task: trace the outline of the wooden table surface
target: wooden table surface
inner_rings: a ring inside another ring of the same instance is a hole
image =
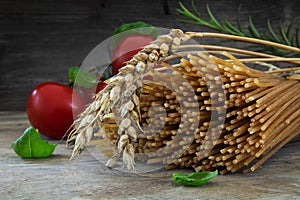
[[[63,141],[50,141],[50,142],[59,144],[51,157],[44,159],[22,159],[15,154],[10,146],[22,133],[29,125],[25,112],[0,112],[0,199],[70,199],[74,200],[83,199],[300,199],[300,144],[299,140],[295,140],[289,143],[268,160],[256,171],[252,173],[244,174],[239,173],[227,175],[220,175],[201,187],[187,187],[179,186],[171,180],[171,174],[179,170],[154,172],[150,175],[156,177],[151,177],[139,176],[111,170],[107,168],[91,155],[88,151],[84,151],[80,156],[69,162],[72,149],[66,148]]]

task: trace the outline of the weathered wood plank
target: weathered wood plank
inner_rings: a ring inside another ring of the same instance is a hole
[[[300,179],[299,175],[300,165],[300,143],[290,143],[280,150],[260,167],[256,172],[244,175],[239,173],[230,175],[218,176],[214,179],[201,187],[193,188],[178,186],[170,179],[172,173],[179,170],[154,172],[148,175],[153,177],[137,176],[107,169],[103,164],[90,155],[88,151],[84,151],[80,156],[69,162],[71,150],[65,147],[64,142],[56,141],[51,141],[59,144],[53,155],[49,158],[43,159],[22,159],[17,156],[10,147],[11,143],[20,136],[24,129],[28,127],[29,123],[26,117],[26,113],[19,113],[1,112],[0,117],[0,194],[1,199],[113,199],[297,199],[300,195]],[[183,172],[190,172],[188,169]]]
[[[175,20],[180,17],[176,10],[179,1],[167,0],[158,1],[124,0],[107,1],[103,0],[51,0],[37,1],[29,0],[25,1],[21,0],[1,0],[0,5],[0,104],[0,110],[24,111],[26,107],[26,101],[29,93],[37,84],[47,81],[55,81],[67,84],[67,69],[72,66],[80,64],[88,53],[99,43],[110,36],[115,28],[123,23],[141,20],[159,27],[170,28],[178,28],[191,31],[207,31],[208,29],[198,27],[194,25],[186,25]],[[255,17],[254,22],[260,30],[265,26],[266,19],[270,18],[275,26],[281,21],[286,24],[294,17],[299,16],[300,10],[300,1],[294,0],[289,1],[281,0],[265,0],[262,4],[260,0],[246,1],[212,1],[204,0],[195,2],[201,12],[205,13],[205,4],[209,3],[213,11],[219,19],[227,18],[234,21],[238,7],[242,3],[241,19],[243,26],[247,25],[247,16],[251,15]],[[162,2],[168,2],[169,13],[165,14]],[[183,1],[187,6],[191,7],[190,1]]]

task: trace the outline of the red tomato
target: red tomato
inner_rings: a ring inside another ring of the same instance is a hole
[[[133,56],[145,46],[147,45],[154,40],[153,37],[145,35],[140,35],[136,34],[134,35],[130,35],[121,40],[117,45],[114,50],[112,54],[112,66],[114,74],[117,74],[120,68],[124,66],[126,62],[130,60]]]
[[[55,139],[61,139],[65,134],[73,122],[74,118],[84,110],[85,105],[85,101],[83,97],[76,91],[71,88],[61,84],[53,82],[46,82],[39,85],[30,93],[27,104],[27,114],[30,122],[33,127],[39,130],[40,133],[50,138]]]
[[[102,82],[99,82],[96,89],[96,93],[97,93],[104,89],[105,88],[107,84],[105,82],[101,81]]]

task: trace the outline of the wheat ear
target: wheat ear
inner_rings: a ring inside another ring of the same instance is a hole
[[[108,114],[111,118],[112,114],[119,124],[118,133],[120,137],[117,146],[117,150],[115,154],[107,163],[107,166],[112,165],[116,159],[121,158],[129,170],[134,170],[134,148],[132,144],[132,141],[136,140],[138,132],[142,132],[143,131],[139,124],[140,115],[139,100],[139,91],[142,86],[142,79],[149,71],[153,69],[154,65],[173,52],[180,46],[181,42],[186,40],[189,38],[180,29],[172,29],[169,34],[160,36],[152,43],[146,46],[137,54],[121,69],[117,75],[106,81],[108,85],[106,88],[96,95],[94,102],[89,105],[86,109],[73,124],[73,129],[69,135],[67,140],[67,144],[75,143],[71,159],[83,150],[85,145],[90,141],[94,132],[95,132],[94,127],[101,127],[101,124]],[[94,125],[98,122],[98,126]]]

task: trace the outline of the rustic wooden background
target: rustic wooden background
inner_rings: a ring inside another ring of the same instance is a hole
[[[192,25],[186,25],[175,20],[181,16],[175,11],[179,6],[177,0],[158,0],[154,1],[138,0],[117,0],[113,1],[103,0],[45,0],[41,1],[29,0],[0,0],[0,111],[25,111],[28,94],[33,88],[44,81],[55,81],[67,84],[67,69],[72,66],[80,64],[88,53],[98,44],[105,39],[111,36],[112,31],[118,26],[124,23],[139,21],[144,21],[159,27],[170,28],[178,28],[191,31],[205,31],[209,30]],[[260,30],[264,30],[268,17],[275,26],[281,21],[286,25],[293,18],[300,15],[300,0],[294,0],[256,0],[248,1],[236,0],[232,1],[200,0],[195,3],[200,10],[206,17],[205,6],[208,3],[213,11],[219,19],[227,18],[234,21],[238,7],[242,5],[241,19],[244,26],[247,26],[247,16],[252,15],[255,23]],[[191,7],[191,1],[182,1],[186,6]]]

